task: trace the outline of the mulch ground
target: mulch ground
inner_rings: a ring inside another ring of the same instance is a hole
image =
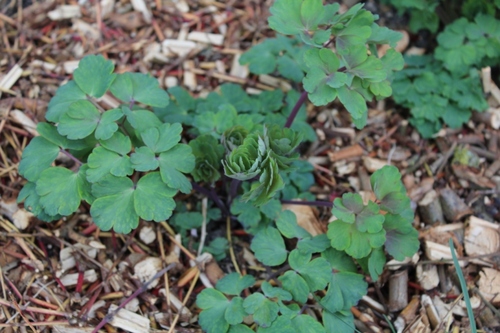
[[[48,102],[59,86],[69,80],[80,59],[87,54],[101,54],[114,61],[117,71],[152,73],[164,88],[181,84],[195,96],[202,96],[226,82],[237,83],[254,91],[287,87],[279,78],[252,75],[236,61],[243,51],[273,34],[266,23],[270,1],[248,0],[221,1],[191,0],[15,1],[0,0],[0,282],[0,332],[91,332],[102,322],[106,332],[118,332],[125,328],[134,332],[202,332],[197,323],[196,295],[210,282],[233,270],[231,260],[220,265],[208,256],[196,257],[196,249],[181,245],[179,236],[169,224],[144,222],[130,235],[119,235],[95,229],[85,205],[72,217],[48,225],[32,217],[15,201],[24,182],[16,171],[23,149],[36,133],[36,123],[43,121]],[[498,102],[493,94],[490,98],[491,111],[477,115],[460,130],[443,129],[434,140],[424,140],[408,123],[405,112],[388,101],[370,104],[369,126],[360,131],[354,130],[346,113],[339,104],[321,108],[308,106],[310,124],[315,128],[319,140],[304,149],[306,158],[314,165],[316,183],[310,190],[321,200],[331,200],[346,192],[369,191],[369,175],[384,164],[396,165],[404,176],[403,180],[417,212],[415,221],[422,243],[420,252],[405,263],[390,262],[378,282],[370,281],[369,294],[353,310],[357,329],[362,332],[402,331],[411,332],[467,332],[469,325],[448,244],[449,237],[453,239],[469,287],[478,326],[489,333],[500,329],[500,278],[500,234],[499,163]],[[259,278],[259,267],[254,266],[247,240],[233,235],[235,258],[239,267]],[[327,209],[300,207],[300,218],[310,219],[308,223],[326,225],[330,216]],[[387,24],[401,26],[405,21],[392,18],[387,9],[369,1],[369,7],[379,11]],[[420,37],[407,34],[401,49],[415,51]],[[137,295],[110,320],[107,316],[130,295]],[[436,218],[435,203],[441,204],[443,213]],[[485,84],[494,86],[484,69]],[[190,40],[186,50],[176,42]],[[193,193],[189,199],[202,200],[201,194]],[[221,234],[225,234],[225,223],[220,223]]]

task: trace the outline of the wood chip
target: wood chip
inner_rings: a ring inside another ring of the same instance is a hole
[[[420,216],[423,222],[430,225],[437,223],[444,223],[444,216],[442,211],[441,204],[439,200],[437,192],[435,190],[431,190],[426,194],[422,200],[418,203],[419,207]]]
[[[209,33],[194,31],[195,32],[190,32],[187,37],[187,39],[192,41],[210,44],[218,46],[222,46],[224,43],[224,36],[221,34],[217,34]]]
[[[65,286],[73,286],[77,285],[79,276],[79,273],[74,273],[72,274],[67,274],[60,278],[60,282]],[[96,272],[93,268],[84,272],[84,282],[89,283],[93,283],[93,282],[97,281],[98,277]]]
[[[131,3],[135,11],[141,12],[145,21],[148,23],[152,23],[151,22],[152,15],[146,4],[144,0],[131,0]]]
[[[197,44],[192,41],[181,40],[175,39],[165,39],[162,43],[162,51],[164,55],[169,56],[175,56],[184,57],[188,55],[192,51],[197,48]]]
[[[134,267],[134,277],[144,283],[148,282],[157,273],[162,269],[162,262],[161,258],[155,257],[148,257],[138,262]],[[156,279],[148,285],[147,289],[151,289],[157,286],[159,282],[159,279]]]
[[[407,288],[408,284],[408,269],[403,270],[392,274],[389,278],[389,292],[388,305],[389,311],[394,312],[400,311],[405,308],[408,304],[408,292]]]
[[[2,91],[9,91],[10,89],[17,81],[21,76],[23,72],[22,68],[19,65],[15,64],[6,75],[1,78],[0,83],[0,98],[2,95]]]
[[[150,320],[146,317],[122,308],[115,314],[109,324],[115,327],[120,328],[128,332],[137,333],[150,333]],[[112,314],[117,310],[118,306],[112,303],[108,310],[108,314]]]
[[[467,255],[472,256],[487,255],[500,251],[500,225],[496,223],[492,223],[473,216],[468,219],[468,223],[465,232],[464,245]],[[485,258],[481,260],[473,259],[473,262],[482,264],[496,262],[492,257],[488,258]]]
[[[462,198],[459,197],[455,192],[455,191],[449,188],[445,188],[439,191],[440,197],[440,201],[443,212],[445,217],[448,221],[453,222],[457,221],[466,216],[472,213],[471,209],[466,205]]]
[[[74,18],[78,17],[82,17],[81,16],[80,6],[76,5],[61,5],[56,8],[56,9],[51,11],[47,13],[47,15],[51,20],[55,21]]]
[[[500,306],[500,271],[492,268],[483,268],[481,272],[479,273],[480,277],[478,283],[478,287],[483,297],[484,297],[490,302],[496,306]]]
[[[35,122],[30,118],[23,112],[23,111],[15,109],[17,110],[11,110],[10,115],[13,121],[19,124],[27,131],[34,136],[38,136],[39,134],[36,129],[37,126]]]
[[[417,279],[421,287],[426,290],[430,290],[436,288],[439,284],[440,281],[438,273],[437,266],[435,265],[418,265],[416,269],[416,273]]]
[[[239,60],[241,55],[240,54],[236,54],[233,58],[231,66],[230,75],[232,76],[241,78],[246,79],[249,75],[249,70],[247,65],[240,65]]]
[[[24,230],[28,227],[31,220],[34,216],[31,212],[26,211],[23,207],[22,209],[19,209],[12,215],[13,223],[19,230]]]
[[[382,160],[370,157],[363,157],[363,164],[367,170],[371,173],[375,172],[376,171],[387,165],[388,165],[387,161]]]
[[[351,146],[332,152],[329,151],[328,154],[330,161],[333,162],[350,158],[355,157],[359,157],[363,155],[364,154],[364,150],[363,149],[359,144],[354,144],[356,145]]]

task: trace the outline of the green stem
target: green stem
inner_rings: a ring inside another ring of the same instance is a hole
[[[60,152],[67,156],[69,158],[73,161],[78,165],[82,165],[82,162],[75,157],[70,153],[67,151],[63,149],[60,149]]]

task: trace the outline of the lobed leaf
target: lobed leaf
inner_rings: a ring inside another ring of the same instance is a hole
[[[102,97],[109,88],[115,79],[116,74],[113,74],[114,66],[110,60],[106,60],[102,55],[89,55],[81,59],[76,70],[73,72],[73,77],[80,89],[90,96],[98,98]]]
[[[160,88],[158,80],[152,76],[140,73],[124,73],[122,74],[118,74],[110,89],[114,96],[127,103],[139,102],[154,107],[166,107],[169,102],[169,97],[166,91]]]

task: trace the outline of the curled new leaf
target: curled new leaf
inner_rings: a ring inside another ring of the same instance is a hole
[[[189,145],[192,149],[196,164],[194,169],[191,173],[197,182],[204,181],[212,183],[216,181],[220,178],[220,171],[221,162],[224,152],[224,147],[218,143],[214,137],[208,134],[204,134],[189,142]]]
[[[246,180],[251,179],[258,175],[261,171],[261,165],[262,157],[266,150],[266,146],[264,140],[257,135],[248,135],[245,139],[242,145],[233,150],[226,158],[223,162],[225,174],[232,178],[240,180]]]
[[[299,133],[289,128],[283,128],[277,125],[273,125],[275,126],[271,126],[268,132],[269,138],[269,144],[272,151],[271,156],[276,160],[279,167],[281,171],[286,170],[290,168],[290,164],[294,161],[299,157],[299,153],[294,151],[300,143],[302,138]]]
[[[224,132],[221,138],[222,145],[225,147],[226,151],[230,152],[239,146],[242,145],[244,140],[248,134],[248,130],[242,126],[237,125],[232,127]]]

